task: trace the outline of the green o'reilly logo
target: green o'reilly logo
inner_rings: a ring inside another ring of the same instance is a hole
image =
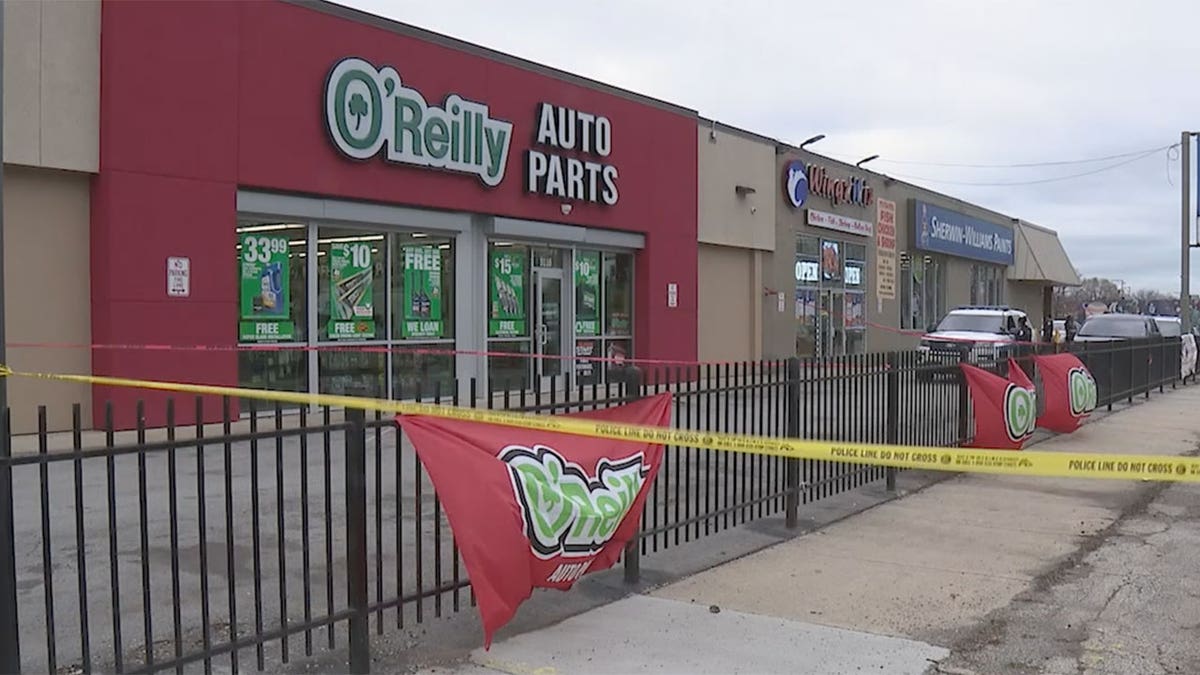
[[[1097,403],[1097,386],[1094,378],[1086,368],[1076,367],[1069,370],[1068,379],[1069,395],[1071,414],[1076,417],[1081,417],[1093,411]]]
[[[552,448],[540,445],[529,447],[507,446],[497,456],[508,465],[514,492],[521,510],[532,552],[540,559],[546,560],[556,557],[586,557],[598,551],[609,541],[632,506],[645,481],[648,470],[641,452],[620,460],[601,459],[597,464],[596,476],[588,476],[582,467],[568,461]]]
[[[492,118],[487,105],[467,100],[455,94],[447,95],[442,107],[429,105],[419,91],[404,86],[398,72],[390,66],[377,69],[367,61],[357,58],[347,58],[338,62],[329,73],[325,91],[325,117],[332,141],[343,154],[354,159],[369,159],[383,150],[388,161],[476,175],[487,186],[494,187],[503,180],[512,134],[512,123]]]
[[[1010,383],[1005,391],[1004,404],[1005,427],[1008,437],[1014,442],[1020,442],[1032,435],[1036,425],[1036,395],[1032,390]]]

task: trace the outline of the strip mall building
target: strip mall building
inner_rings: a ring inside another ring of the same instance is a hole
[[[475,379],[480,391],[604,377],[599,366],[523,355],[742,360],[908,347],[915,332],[957,303],[1003,301],[1025,308],[1040,322],[1044,288],[1078,282],[1054,233],[703,119],[694,111],[414,28],[323,2],[105,2],[97,3],[14,3],[5,6],[4,214],[7,341],[11,344],[97,345],[92,349],[9,346],[14,368],[393,397]],[[146,397],[150,424],[162,422],[162,398],[129,390],[14,380],[9,393],[17,431],[30,430],[37,405],[48,405],[51,428],[69,426],[71,403],[83,403],[85,419],[100,426],[109,400],[120,428],[134,424],[134,399]],[[294,351],[113,349],[112,345],[198,345],[228,347],[270,344],[319,348]],[[946,234],[968,226],[989,236],[991,249]],[[926,213],[951,226],[922,227]],[[220,416],[212,401],[206,419]]]

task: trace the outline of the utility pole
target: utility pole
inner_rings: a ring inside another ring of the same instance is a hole
[[[3,174],[4,174],[3,143],[4,114],[3,109],[3,52],[4,10],[3,3],[0,3],[0,364],[7,364],[6,344],[4,262]],[[7,410],[7,378],[0,377],[0,416]]]
[[[1191,187],[1191,145],[1193,133],[1185,131],[1181,133],[1181,157],[1182,161],[1181,198],[1181,273],[1180,314],[1181,328],[1184,333],[1191,332],[1192,328],[1191,322],[1192,316],[1190,294],[1190,287],[1191,215],[1189,207],[1189,199]]]

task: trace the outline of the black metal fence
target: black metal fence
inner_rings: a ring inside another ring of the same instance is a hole
[[[48,434],[44,408],[33,440],[3,433],[0,448],[0,672],[137,672],[262,669],[326,650],[345,649],[352,672],[368,671],[370,635],[420,624],[473,605],[470,585],[436,493],[407,440],[391,419],[358,411],[258,409],[246,401],[249,414],[235,417],[233,401],[224,401],[222,425],[177,427],[175,401],[167,402],[165,428],[103,433],[93,442],[76,406],[72,433]],[[674,392],[673,424],[678,428],[759,435],[935,446],[957,445],[969,439],[972,426],[965,386],[954,378],[924,377],[957,373],[957,364],[934,362],[918,351],[846,357],[614,371],[604,384],[580,386],[564,378],[543,391],[512,385],[481,393],[471,381],[464,393],[412,392],[418,400],[554,414],[612,406],[652,393]],[[782,516],[793,527],[803,506],[881,479],[894,488],[895,471],[879,467],[669,447],[644,512],[640,537],[624,554],[626,579],[637,579],[640,558],[759,519]],[[1097,378],[1101,406],[1173,385],[1179,380],[1179,341],[1154,341],[1074,346]],[[194,399],[195,419],[204,419],[204,400]]]

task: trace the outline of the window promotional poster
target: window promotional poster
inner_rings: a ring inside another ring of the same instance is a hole
[[[490,256],[489,337],[522,337],[526,335],[525,296],[525,252],[521,250],[494,249]]]
[[[404,320],[402,325],[403,337],[435,339],[442,337],[443,330],[441,289],[442,279],[441,251],[435,246],[403,246],[404,274],[403,312]]]
[[[330,339],[372,339],[377,335],[374,319],[374,283],[373,251],[370,243],[363,242],[333,243],[328,256],[330,292],[330,318],[328,332]]]
[[[239,339],[244,342],[257,341],[288,341],[294,339],[294,324],[290,319],[290,285],[289,244],[286,236],[245,233],[240,236],[240,308]]]

